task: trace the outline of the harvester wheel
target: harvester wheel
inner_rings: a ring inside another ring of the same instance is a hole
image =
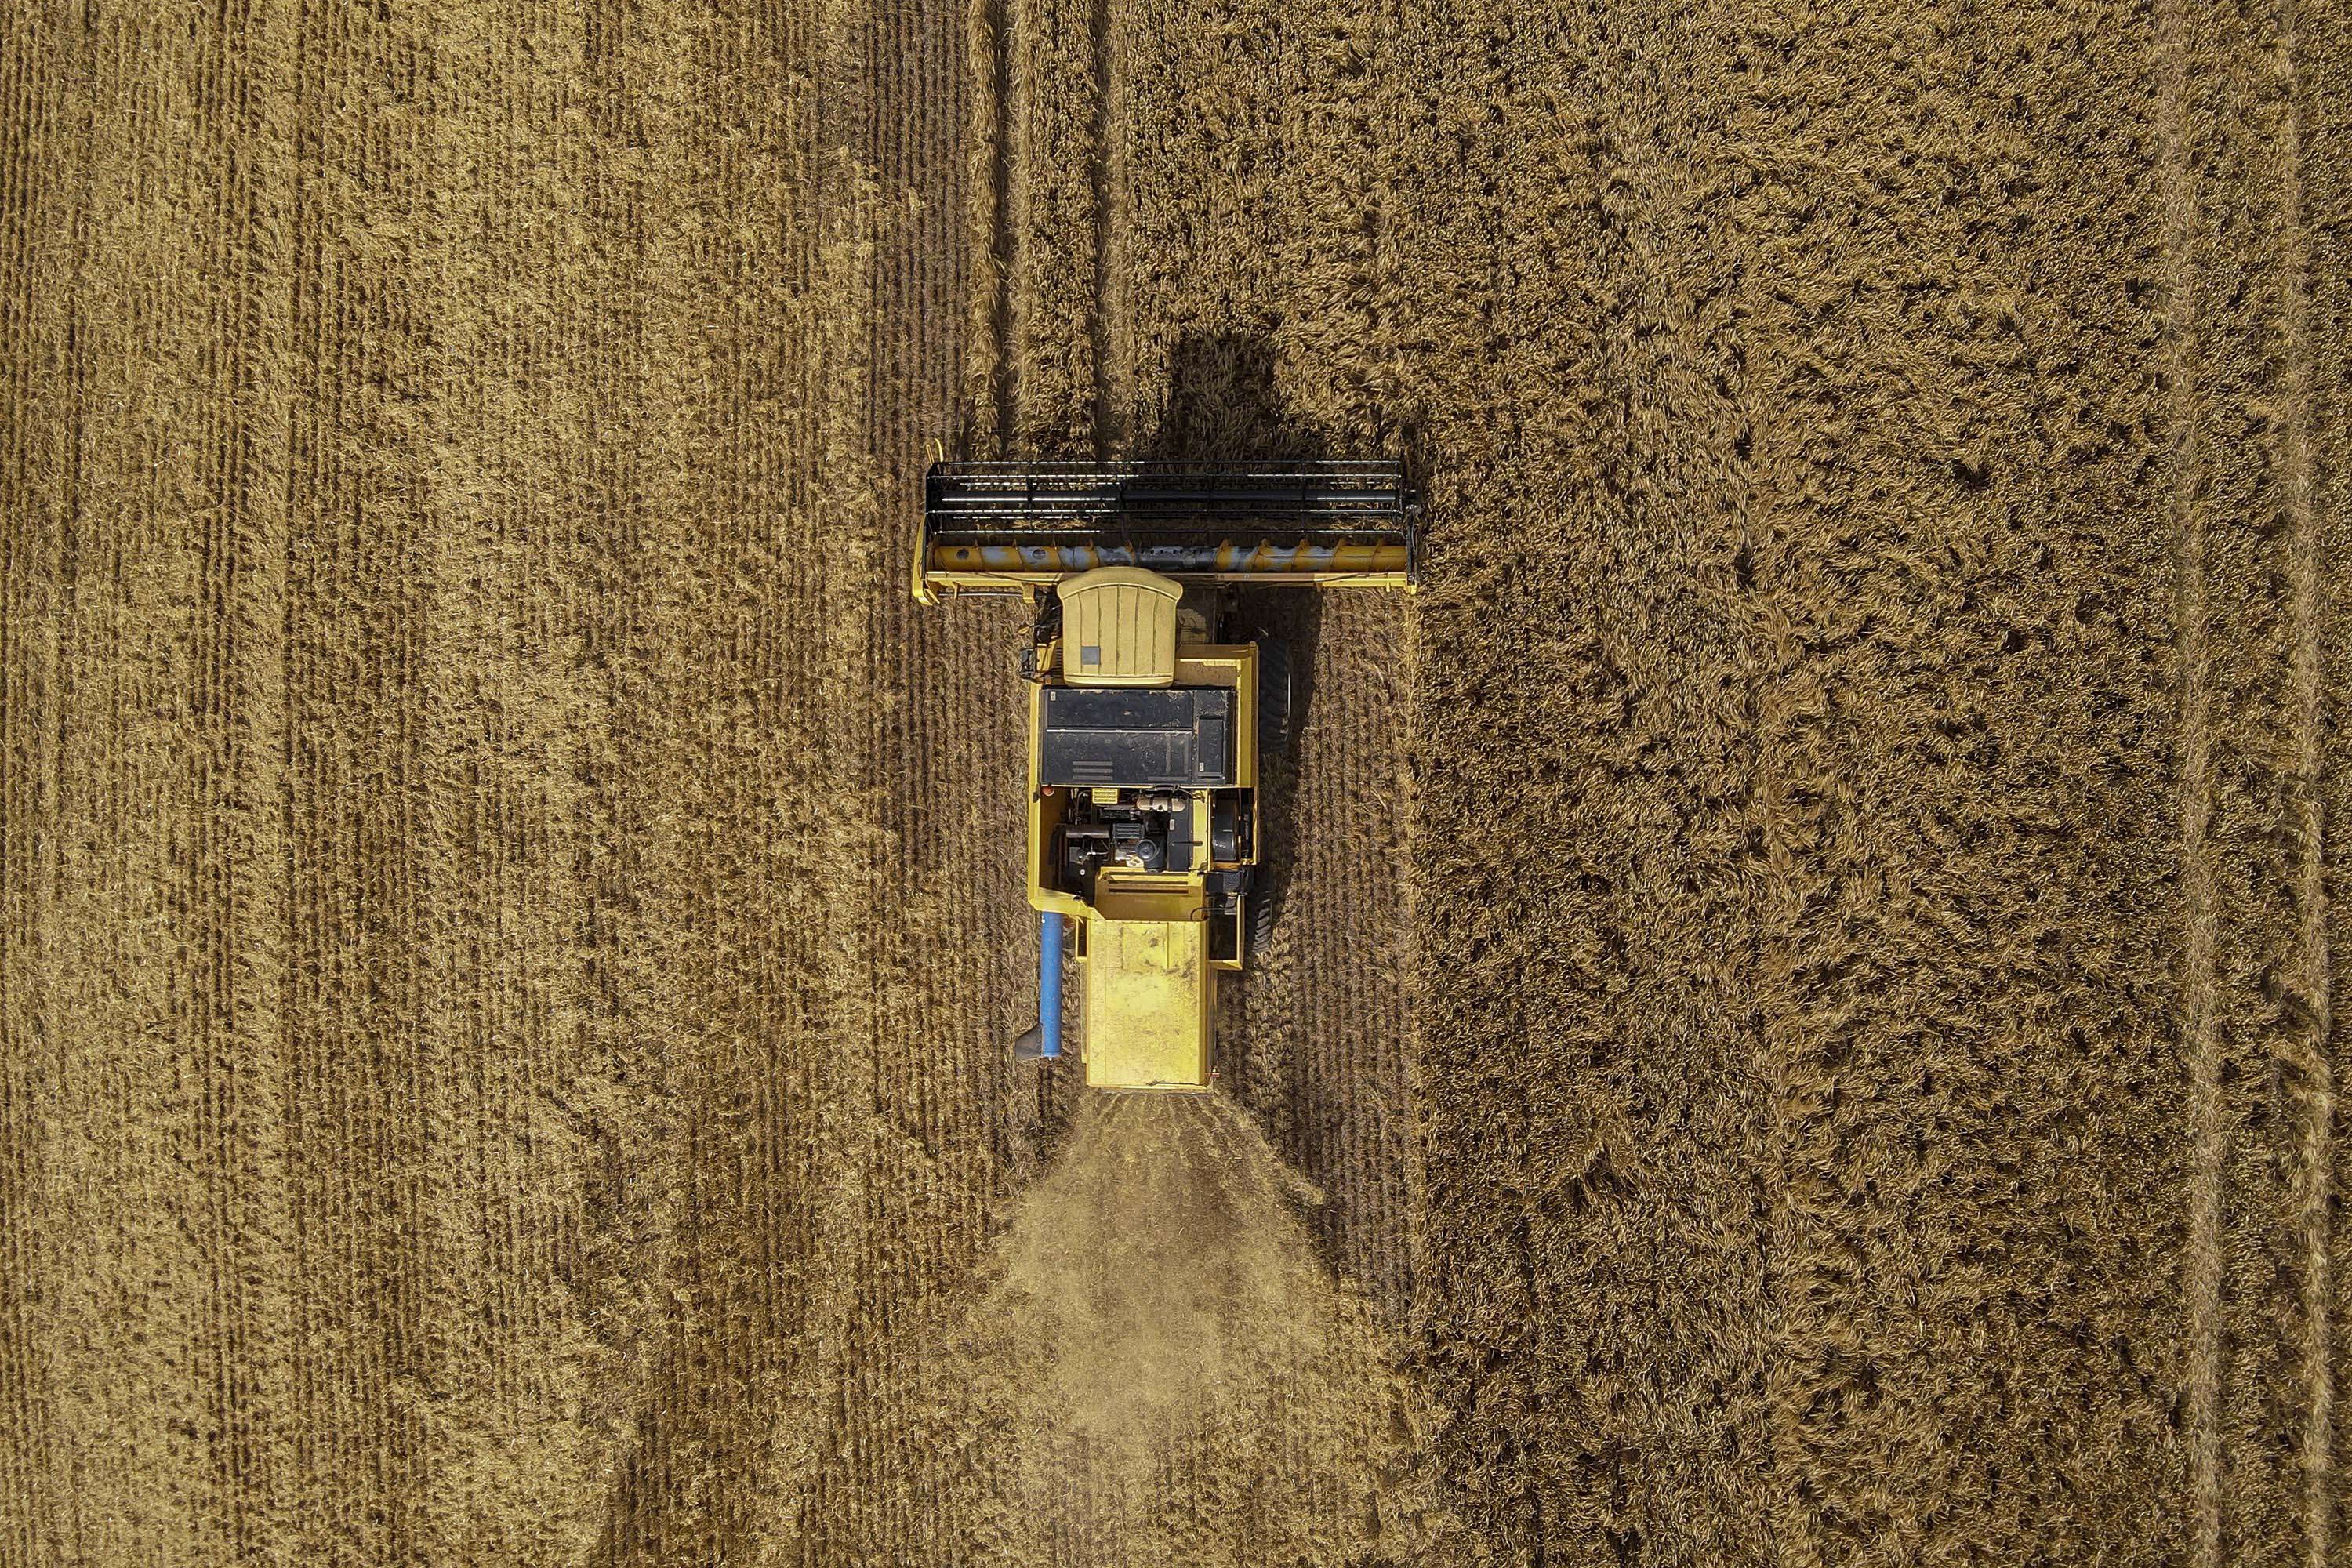
[[[1259,694],[1259,752],[1265,759],[1278,759],[1287,752],[1291,738],[1293,689],[1287,643],[1268,638],[1258,643]]]
[[[1250,958],[1255,960],[1270,951],[1277,910],[1271,888],[1261,883],[1250,895],[1248,900],[1248,946]]]

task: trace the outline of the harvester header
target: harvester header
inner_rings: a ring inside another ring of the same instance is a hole
[[[1103,566],[1135,566],[1188,582],[1233,585],[1414,588],[1418,579],[1417,503],[1395,458],[1232,461],[1135,459],[1104,463],[953,461],[935,463],[927,476],[922,532],[916,551],[915,595],[926,604],[945,594],[1025,592]]]

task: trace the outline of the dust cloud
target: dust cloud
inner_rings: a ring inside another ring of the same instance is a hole
[[[1430,1507],[1411,1468],[1427,1421],[1399,1349],[1363,1299],[1332,1279],[1299,1215],[1320,1196],[1287,1169],[1235,1105],[1220,1096],[1091,1097],[1048,1174],[1018,1201],[954,1366],[961,1400],[991,1406],[981,1424],[998,1434],[996,1518],[1004,1551],[1027,1561],[1052,1541],[1084,1562],[1141,1563],[1406,1560],[1430,1538]]]

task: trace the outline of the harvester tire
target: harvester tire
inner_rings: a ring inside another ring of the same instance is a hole
[[[1253,960],[1258,959],[1270,951],[1277,910],[1271,889],[1261,882],[1248,899],[1248,937],[1249,957]]]
[[[1287,643],[1267,638],[1258,643],[1259,718],[1259,751],[1262,757],[1270,760],[1279,759],[1287,752],[1291,741],[1293,687]]]

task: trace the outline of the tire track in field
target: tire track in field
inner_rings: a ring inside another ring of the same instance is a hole
[[[2309,1012],[2311,1049],[2303,1059],[2293,1198],[2301,1228],[2304,1424],[2299,1447],[2305,1561],[2314,1568],[2326,1568],[2333,1537],[2334,1289],[2329,1214],[2335,1108],[2325,829],[2322,809],[2326,763],[2323,740],[2323,539],[2313,440],[2312,251],[2306,222],[2297,8],[2294,0],[2282,0],[2276,68],[2285,99],[2277,143],[2285,283],[2282,301],[2284,503],[2293,521],[2292,563],[2294,778],[2288,828],[2296,851],[2296,897],[2301,912],[2292,984]]]
[[[2310,352],[2309,407],[2316,554],[2321,766],[2316,791],[2326,956],[2316,996],[2328,1028],[2322,1044],[2332,1083],[2343,1083],[2344,996],[2351,993],[2352,881],[2346,877],[2352,810],[2352,728],[2343,723],[2345,692],[2352,690],[2352,345],[2341,327],[2352,318],[2352,16],[2334,7],[2303,7],[2292,37],[2299,116]],[[2333,1135],[2327,1166],[2315,1180],[2328,1196],[2326,1228],[2334,1310],[2326,1346],[2334,1387],[2329,1426],[2320,1438],[2328,1454],[2326,1482],[2315,1489],[2312,1539],[2339,1555],[2347,1531],[2345,1454],[2352,1439],[2352,1402],[2344,1397],[2343,1370],[2352,1363],[2352,1315],[2343,1299],[2348,1142]]]
[[[2314,380],[2296,11],[2290,7],[2166,15],[2171,91],[2165,110],[2170,284],[2188,307],[2173,320],[2175,481],[2185,531],[2180,612],[2188,657],[2186,708],[2211,734],[2188,738],[2183,830],[2191,903],[2187,998],[2198,1150],[2189,1194],[2192,1251],[2185,1283],[2192,1334],[2185,1376],[2196,1484],[2195,1548],[2201,1562],[2251,1555],[2322,1559],[2331,1540],[2333,1260],[2324,1221],[2333,1138],[2320,695],[2319,529],[2311,426]],[[2284,1418],[2278,1390],[2299,1390],[2298,1416]]]
[[[2322,519],[2316,500],[2312,286],[2303,121],[2308,103],[2294,6],[2167,16],[2173,91],[2164,126],[2172,188],[2197,180],[2197,203],[2174,209],[2166,237],[2175,288],[2193,301],[2193,341],[2175,337],[2176,441],[2195,452],[2175,468],[2200,570],[2182,583],[2186,634],[2210,672],[2190,671],[2187,703],[2211,705],[2206,755],[2189,742],[2185,826],[2205,831],[2189,844],[2189,877],[2213,888],[2213,1060],[2192,1055],[2200,1150],[2189,1196],[2195,1254],[2185,1283],[2193,1336],[2185,1374],[2196,1481],[2199,1561],[2251,1555],[2323,1560],[2336,1531],[2333,1489],[2333,1252],[2325,1217],[2333,1174],[2333,1089],[2322,693]],[[2204,1026],[2207,1006],[2193,991],[2185,1002],[2193,1031]],[[2278,1401],[2288,1384],[2301,1394],[2293,1421]],[[2191,929],[2192,981],[2200,940]]]

